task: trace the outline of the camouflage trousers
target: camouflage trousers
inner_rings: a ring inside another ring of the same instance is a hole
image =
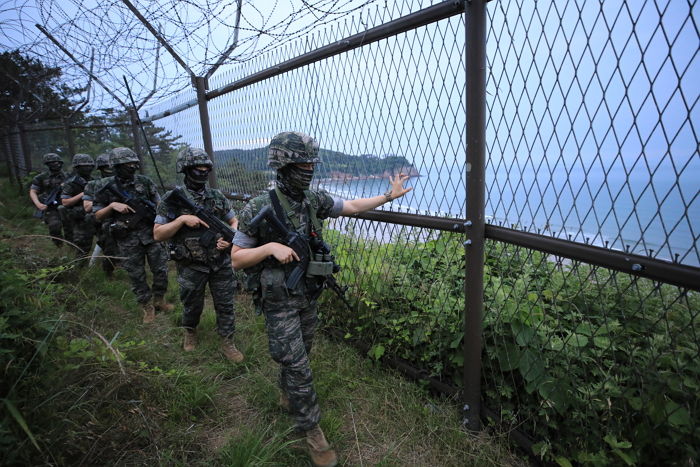
[[[97,227],[96,238],[97,236],[97,243],[102,250],[102,254],[105,258],[102,258],[102,267],[104,272],[108,274],[114,271],[119,261],[115,257],[120,256],[120,251],[117,242],[109,233],[108,224],[104,223]]]
[[[83,257],[89,255],[91,251],[95,231],[94,224],[89,220],[74,221],[72,226],[73,236],[73,242],[78,248],[77,257]]]
[[[262,308],[265,315],[269,349],[272,359],[280,365],[279,382],[280,388],[288,397],[290,404],[290,411],[294,417],[296,428],[301,431],[307,431],[317,425],[320,419],[320,409],[313,383],[309,357],[318,320],[316,303],[302,308],[291,306],[287,306],[278,302],[262,301]]]
[[[66,220],[60,209],[46,209],[43,214],[43,222],[48,225],[49,234],[55,239],[51,240],[58,246],[62,246],[64,242],[59,239],[64,239],[72,243],[73,239],[72,230]]]
[[[125,238],[118,241],[119,251],[124,258],[122,266],[130,278],[132,289],[139,303],[143,304],[149,302],[153,295],[159,297],[165,295],[168,283],[167,270],[167,255],[163,244],[155,242],[144,245],[136,234],[131,234]],[[145,267],[146,258],[153,276],[153,283],[152,292],[148,285]]]
[[[217,333],[223,337],[230,337],[235,331],[234,298],[235,282],[232,267],[223,267],[217,271],[210,271],[205,272],[179,263],[177,269],[178,274],[177,279],[180,291],[180,299],[183,305],[182,327],[194,329],[198,326],[203,311],[206,287],[208,283],[211,294],[217,319]]]

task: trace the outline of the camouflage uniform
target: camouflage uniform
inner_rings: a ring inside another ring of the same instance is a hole
[[[111,275],[118,263],[117,257],[120,255],[117,243],[109,233],[109,221],[105,222],[98,222],[94,217],[94,209],[89,212],[93,215],[95,226],[96,243],[102,250],[103,259],[102,260],[102,266],[103,270],[107,275]],[[96,166],[103,173],[103,177],[91,180],[85,185],[83,199],[85,201],[94,201],[95,194],[101,189],[105,179],[109,176],[104,168],[110,168],[109,158],[109,154],[101,154],[96,159]]]
[[[234,298],[235,282],[230,260],[230,250],[221,251],[216,249],[216,239],[206,246],[201,245],[200,238],[207,230],[202,227],[194,229],[183,225],[171,240],[172,255],[177,264],[178,282],[180,289],[180,297],[183,307],[182,326],[189,329],[194,329],[198,326],[203,309],[206,286],[208,282],[217,318],[217,333],[223,337],[231,337],[235,329],[235,320],[233,304]],[[197,192],[184,188],[182,192],[195,204],[202,206],[227,224],[235,217],[229,202],[219,190],[207,188]],[[176,203],[171,198],[171,190],[164,197],[157,211],[156,224],[166,224],[185,214],[194,214],[191,210]]]
[[[64,207],[67,217],[71,223],[73,235],[73,242],[78,248],[78,256],[82,256],[86,255],[90,252],[92,245],[92,240],[95,233],[95,222],[94,215],[85,213],[82,200],[72,206],[68,206]],[[68,199],[84,192],[85,186],[90,180],[90,176],[83,176],[75,172],[65,180],[62,186],[62,190],[61,199]],[[90,156],[85,154],[76,154],[73,159],[73,168],[77,171],[79,167],[94,167],[94,162]]]
[[[56,245],[62,246],[63,242],[59,239],[64,239],[72,243],[72,232],[69,224],[63,214],[63,208],[60,204],[60,194],[58,195],[58,206],[49,206],[41,215],[44,223],[48,225],[49,234],[57,239],[53,240]],[[49,169],[35,176],[31,182],[30,189],[37,191],[39,201],[43,203],[46,201],[49,194],[53,189],[60,186],[68,176],[64,171],[52,172]],[[44,163],[51,162],[63,162],[58,154],[50,153],[44,156]]]
[[[287,289],[285,279],[298,263],[281,264],[271,256],[247,270],[247,289],[252,292],[257,309],[265,315],[270,355],[280,366],[279,381],[280,388],[289,400],[289,409],[295,419],[297,429],[307,431],[317,427],[320,417],[320,410],[310,368],[309,357],[318,320],[315,296],[319,285],[318,278],[308,278],[301,280],[295,289]],[[320,220],[339,216],[344,203],[322,190],[306,190],[300,200],[289,199],[276,190],[278,197],[284,200],[287,218],[281,220],[288,228],[308,237],[312,230],[320,235],[322,227]],[[271,206],[271,195],[267,193],[255,198],[248,203],[239,217],[239,229],[232,243],[240,248],[251,248],[272,242],[284,243],[283,239],[268,227],[265,220],[254,229],[248,224],[266,206]],[[269,166],[278,170],[286,164],[300,162],[317,162],[318,147],[313,139],[300,133],[283,133],[272,139]],[[292,138],[291,145],[288,139],[282,142],[287,149],[297,144],[303,145],[297,152],[307,156],[300,158],[287,154],[287,161],[279,164],[275,141],[280,138]]]
[[[114,212],[109,219],[103,221],[108,224],[111,236],[116,240],[121,256],[125,257],[121,265],[128,273],[138,302],[143,305],[149,302],[153,295],[161,298],[167,290],[167,256],[163,245],[155,241],[153,237],[153,220],[143,220],[134,226],[130,226],[129,221],[134,215]],[[135,175],[133,181],[124,183],[119,182],[116,176],[109,177],[102,179],[93,187],[94,193],[93,212],[97,212],[113,202],[123,202],[116,195],[104,188],[109,184],[119,183],[122,189],[136,198],[156,203],[161,200],[154,183],[148,177],[141,175]],[[152,292],[148,285],[145,266],[146,257],[153,275],[153,285]]]

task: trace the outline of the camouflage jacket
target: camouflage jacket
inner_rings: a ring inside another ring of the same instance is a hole
[[[61,199],[68,199],[73,197],[84,191],[87,184],[90,180],[83,177],[77,174],[71,174],[63,183],[61,193],[62,191]],[[83,206],[82,199],[72,206],[66,208],[72,217],[78,219],[83,219],[85,216],[85,212]]]
[[[85,194],[83,199],[93,199],[93,212],[96,213],[113,202],[125,202],[116,195],[107,189],[107,185],[114,184],[120,185],[121,189],[136,199],[157,205],[160,201],[160,196],[153,181],[146,176],[136,174],[132,182],[120,183],[115,176],[107,177],[98,181],[94,186],[90,187],[90,192]],[[152,231],[154,222],[149,218],[135,224],[129,221],[135,219],[135,214],[131,213],[124,214],[113,211],[107,220],[103,218],[103,222],[110,222],[111,233],[113,237],[138,235],[140,241],[146,245],[154,242]]]
[[[47,170],[35,176],[32,180],[30,188],[36,191],[41,202],[44,202],[49,193],[55,188],[61,185],[65,181],[68,176],[65,171],[60,171],[54,174]]]
[[[202,235],[208,230],[204,227],[194,228],[183,226],[171,239],[171,253],[175,261],[206,272],[210,269],[218,270],[225,266],[230,267],[230,249],[222,250],[216,249],[216,240],[212,239],[205,245],[202,241]],[[236,216],[229,201],[219,190],[206,187],[202,192],[194,192],[183,187],[182,191],[194,204],[204,207],[212,214],[227,224]],[[171,197],[172,190],[165,194],[161,203],[158,207],[155,224],[166,224],[185,214],[194,214],[190,209],[175,202]]]

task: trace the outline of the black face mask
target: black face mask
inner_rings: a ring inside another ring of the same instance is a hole
[[[304,191],[309,189],[313,177],[314,171],[313,169],[309,170],[301,168],[298,165],[290,164],[279,169],[277,173],[277,185],[284,194],[296,200],[301,200]]]
[[[100,167],[99,170],[101,174],[102,177],[108,177],[114,175],[114,170],[110,167]]]
[[[130,163],[126,164],[121,164],[117,165],[114,169],[117,177],[123,180],[133,180],[136,172],[138,168],[138,164]]]
[[[75,168],[76,173],[82,177],[85,178],[90,178],[93,168],[92,166],[79,166]]]
[[[56,172],[60,171],[63,165],[63,162],[50,162],[46,164],[50,171],[52,172]]]
[[[194,167],[188,167],[185,171],[185,184],[190,190],[198,191],[202,189],[206,183],[208,179],[209,173],[212,171],[209,169],[201,170]]]

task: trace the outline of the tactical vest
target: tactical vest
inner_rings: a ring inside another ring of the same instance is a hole
[[[66,179],[63,185],[64,186],[63,193],[72,197],[82,192],[83,192],[88,180],[77,174],[75,174]],[[81,221],[85,219],[86,214],[81,200],[79,202],[67,208],[70,218],[77,221]]]
[[[208,244],[203,244],[202,237],[207,231],[205,227],[193,228],[183,225],[173,237],[170,242],[171,259],[183,264],[194,266],[198,264],[216,270],[226,266],[230,266],[230,250],[224,251],[216,249],[216,239],[209,239]],[[187,189],[183,190],[186,196],[196,204],[202,206],[218,217],[223,220],[228,211],[224,202],[211,195],[211,189],[206,188],[203,197],[196,197]],[[195,215],[189,208],[168,203],[167,195],[162,201],[168,206],[168,218],[173,219],[186,214]]]
[[[64,182],[68,175],[63,171],[58,172],[54,175],[49,171],[45,171],[38,175],[35,179],[35,181],[39,180],[39,186],[38,197],[41,202],[45,201],[48,195],[55,187],[59,186]]]
[[[314,292],[322,281],[321,277],[302,279],[294,290],[287,289],[285,285],[285,279],[298,266],[297,262],[282,264],[274,258],[268,258],[260,263],[246,270],[247,277],[246,288],[259,298],[267,293],[277,293],[276,299],[282,299],[284,294],[291,296],[304,296]],[[308,239],[312,231],[321,236],[323,226],[317,216],[317,212],[320,203],[316,193],[308,190],[304,192],[306,202],[302,202],[302,209],[293,209],[286,197],[276,188],[268,195],[276,217],[286,224],[287,228],[295,231]],[[257,236],[258,244],[261,245],[272,242],[278,242],[284,244],[284,240],[278,233],[262,224]],[[274,202],[274,190],[279,200],[279,204]],[[306,216],[302,215],[306,206]]]
[[[125,186],[114,176],[107,179],[102,187],[109,183],[115,183],[117,188],[121,191],[125,191],[135,198],[149,202],[151,201],[148,187],[141,175],[136,175],[134,181]],[[121,213],[114,211],[113,216],[115,229],[119,230],[123,228],[126,230],[133,230],[143,228],[152,228],[153,224],[152,220],[143,220],[137,223],[132,222],[136,215],[133,213]],[[122,202],[113,194],[108,192],[109,202],[117,201]]]

